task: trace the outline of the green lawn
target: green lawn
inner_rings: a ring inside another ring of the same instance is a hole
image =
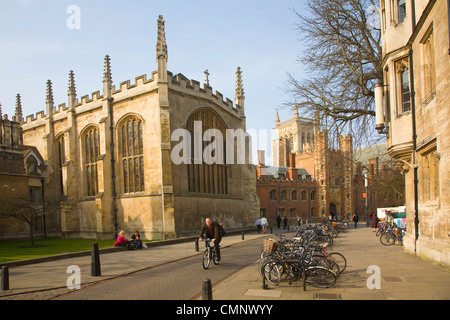
[[[54,255],[64,253],[91,250],[92,246],[92,243],[98,243],[100,249],[105,248],[112,247],[115,241],[116,240],[108,240],[100,241],[92,239],[71,239],[65,240],[53,238],[51,239],[39,239],[35,240],[35,247],[30,247],[30,240],[16,241],[0,241],[0,262],[7,262],[28,259]]]

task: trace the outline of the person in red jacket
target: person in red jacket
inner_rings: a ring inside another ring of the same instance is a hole
[[[121,232],[120,230],[118,237],[117,236],[117,240],[114,245],[115,246],[127,246],[130,250],[130,242],[129,240],[125,238],[124,234],[126,233],[122,230]]]

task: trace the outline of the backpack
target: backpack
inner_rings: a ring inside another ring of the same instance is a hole
[[[220,233],[223,238],[226,234],[226,231],[225,230],[221,224],[218,224]]]

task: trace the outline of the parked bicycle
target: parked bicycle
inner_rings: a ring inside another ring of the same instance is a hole
[[[401,244],[402,246],[403,244],[403,238],[407,230],[400,227],[399,227],[395,224],[391,224],[393,225],[388,225],[386,231],[382,233],[380,237],[380,241],[383,245],[387,246],[395,244],[396,242]]]
[[[288,281],[290,285],[294,281],[301,280],[305,289],[307,283],[317,287],[328,287],[334,285],[338,277],[346,268],[347,262],[344,256],[340,253],[335,252],[331,253],[327,252],[328,243],[321,243],[317,241],[317,237],[321,235],[320,231],[316,232],[316,226],[310,226],[299,229],[296,234],[298,236],[288,240],[284,235],[279,235],[279,240],[264,240],[264,250],[261,254],[258,266],[258,270],[263,279],[263,288],[268,289],[268,283],[276,286],[282,281]]]
[[[266,284],[266,280],[273,285],[277,285],[281,282],[283,278],[288,279],[290,286],[295,281],[301,280],[303,283],[303,289],[306,290],[306,283],[310,284],[315,287],[323,288],[327,288],[334,285],[336,282],[337,277],[332,271],[325,267],[314,263],[314,259],[310,253],[305,255],[291,256],[290,257],[285,255],[279,258],[269,260],[262,266],[263,278],[263,289],[268,289],[268,285]]]
[[[205,248],[202,259],[202,265],[204,269],[208,269],[212,260],[215,265],[218,265],[220,261],[217,256],[216,250],[214,244],[211,247],[211,239],[208,238],[203,240],[205,243]]]

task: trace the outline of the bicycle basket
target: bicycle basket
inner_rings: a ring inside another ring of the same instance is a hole
[[[271,239],[269,240],[264,240],[264,252],[271,253],[276,251],[279,245],[277,241]]]

